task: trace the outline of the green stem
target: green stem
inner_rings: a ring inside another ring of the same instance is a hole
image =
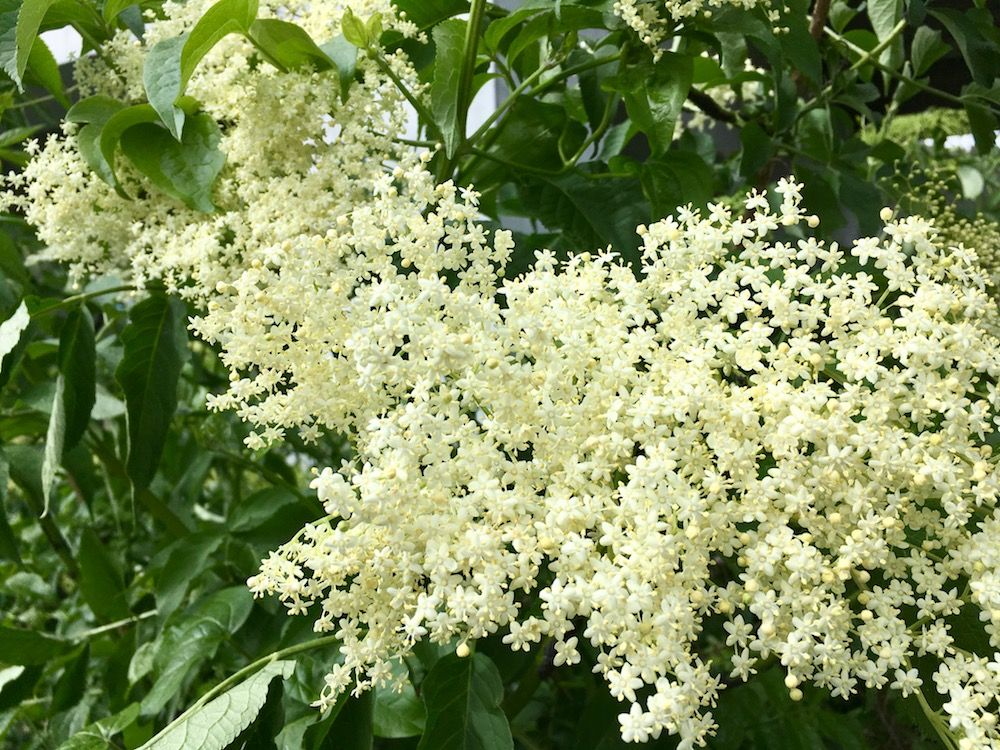
[[[36,311],[32,314],[32,318],[36,319],[58,310],[70,307],[78,303],[85,302],[91,299],[124,291],[136,291],[135,286],[123,285],[91,292],[76,295],[65,298],[59,302]]]
[[[922,710],[931,725],[934,729],[942,743],[949,750],[958,750],[958,746],[947,727],[938,715],[930,706],[924,696],[922,691],[918,689],[915,693]]]
[[[84,641],[111,631],[137,623],[157,615],[158,611],[153,609],[132,617],[117,621],[85,631],[72,637],[74,641]]]
[[[876,50],[880,53],[886,48],[881,44],[869,52],[859,47],[828,27],[824,29],[826,34],[836,41],[841,43],[851,51],[862,56],[851,68],[852,71],[866,64],[871,64],[887,74],[902,82],[924,91],[941,99],[963,107],[966,102],[963,98],[937,88],[894,70],[877,59]],[[901,25],[905,26],[904,21],[900,21],[886,41],[891,42],[893,35]]]
[[[536,97],[558,83],[579,73],[617,61],[623,56],[623,51],[618,53],[575,65],[564,69],[555,76],[546,80],[527,94],[532,97]]]
[[[465,138],[468,115],[472,100],[472,85],[475,73],[476,63],[478,53],[479,33],[485,7],[485,0],[472,0],[466,31],[463,50],[463,64],[459,84],[457,104],[457,119],[458,131],[463,142]]]
[[[387,61],[377,52],[372,51],[371,57],[382,72],[388,76],[410,104],[414,107],[421,119],[427,122],[428,126],[440,137],[440,132],[435,122],[432,114],[407,87],[391,68]]]
[[[554,62],[539,68],[521,82],[497,107],[474,133],[468,138],[468,142],[474,144],[478,142],[501,116],[507,112],[524,92],[548,70],[552,68]]]
[[[209,690],[186,711],[171,724],[175,724],[214,698],[223,693],[266,666],[276,661],[304,652],[334,644],[339,642],[338,637],[332,635],[315,639],[279,650],[259,659],[244,667]]]

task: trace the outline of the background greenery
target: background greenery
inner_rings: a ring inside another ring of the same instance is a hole
[[[25,262],[39,248],[29,227],[16,215],[5,215],[0,234],[0,321],[0,408],[0,737],[6,748],[137,748],[158,734],[157,748],[478,748],[617,748],[617,705],[584,663],[554,670],[549,649],[514,656],[498,642],[481,642],[474,657],[461,660],[448,649],[422,647],[410,665],[411,690],[342,701],[328,716],[309,708],[337,651],[332,639],[315,640],[307,618],[290,618],[274,600],[253,601],[244,585],[262,557],[323,511],[308,489],[308,467],[334,464],[350,450],[336,435],[306,446],[294,438],[259,456],[245,451],[245,427],[231,415],[206,412],[203,397],[220,389],[225,377],[212,350],[187,338],[184,306],[155,289],[130,299],[121,280],[104,277],[70,290],[62,268]],[[352,57],[403,44],[431,88],[415,146],[444,144],[433,165],[438,176],[477,186],[490,221],[518,229],[513,274],[525,268],[536,248],[573,249],[611,245],[636,262],[635,227],[689,202],[701,206],[793,174],[807,182],[806,205],[842,241],[876,230],[881,206],[943,214],[970,237],[1000,237],[1000,175],[994,133],[1000,108],[1000,35],[995,4],[914,0],[785,1],[778,35],[761,12],[726,9],[678,27],[679,45],[656,60],[601,0],[530,0],[508,7],[471,3],[454,0],[397,0],[433,40],[426,46],[392,37],[370,22],[345,24],[343,37],[271,49],[260,27],[242,26],[279,65],[335,65],[349,87]],[[716,714],[721,726],[712,748],[924,748],[938,742],[918,707],[884,691],[867,691],[845,702],[808,689],[802,703],[791,703],[779,669],[771,668],[750,684],[727,688]],[[8,171],[25,164],[24,140],[54,132],[77,96],[37,34],[69,25],[97,52],[116,29],[142,33],[142,11],[158,7],[114,0],[0,0],[0,158]],[[210,166],[181,184],[152,164],[153,138],[124,141],[124,156],[168,192],[210,211],[213,153],[182,144],[178,157]],[[492,77],[510,94],[478,132],[466,138],[464,124],[472,94]],[[112,113],[77,107],[70,118],[104,128]],[[180,91],[149,91],[155,112],[169,111]],[[708,632],[704,648],[725,663],[724,637]],[[974,151],[948,149],[947,137],[972,132]],[[191,103],[187,130],[216,128]],[[241,4],[226,1],[222,18],[239,18]],[[163,129],[154,113],[134,126]],[[698,123],[675,136],[675,122]]]

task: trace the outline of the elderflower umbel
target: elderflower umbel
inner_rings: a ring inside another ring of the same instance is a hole
[[[984,323],[997,312],[970,251],[944,243],[932,222],[888,216],[882,234],[843,248],[811,234],[817,222],[801,208],[800,185],[783,179],[772,195],[752,193],[742,208],[680,209],[675,216],[640,229],[644,262],[638,275],[611,252],[581,253],[562,263],[544,251],[520,278],[503,278],[512,237],[479,226],[476,192],[434,182],[423,155],[392,142],[401,122],[400,96],[384,74],[361,59],[362,81],[341,104],[335,75],[276,72],[235,37],[197,73],[191,88],[210,114],[226,121],[227,167],[215,192],[218,213],[199,215],[128,174],[150,197],[127,202],[86,169],[71,134],[49,140],[7,197],[36,225],[51,257],[73,263],[78,274],[114,267],[140,281],[160,278],[202,310],[191,327],[220,350],[231,384],[211,401],[257,426],[251,448],[292,431],[343,431],[357,449],[351,463],[319,472],[312,485],[327,513],[269,556],[249,583],[256,595],[272,594],[341,640],[342,661],[331,666],[319,703],[328,707],[353,684],[355,692],[398,683],[396,667],[419,640],[466,643],[497,633],[515,650],[551,641],[559,664],[589,659],[622,704],[621,736],[634,742],[676,733],[685,749],[706,743],[723,671],[744,680],[772,656],[783,666],[793,698],[807,681],[845,697],[864,686],[915,691],[926,687],[912,665],[915,657],[936,656],[940,665],[932,678],[953,731],[972,747],[998,746],[996,654],[968,654],[950,632],[956,613],[977,612],[995,649],[1000,645],[1000,521],[997,474],[988,442],[997,427],[999,343]],[[142,51],[139,43],[123,41],[121,79],[93,69],[88,87],[139,95]],[[206,5],[166,5],[167,20],[150,23],[149,40],[181,33]],[[311,6],[283,3],[318,37],[337,23]],[[729,651],[724,657],[703,652],[701,634],[721,624]],[[395,56],[394,73],[419,91],[416,75],[403,56]],[[392,12],[387,3],[351,2],[356,12]]]

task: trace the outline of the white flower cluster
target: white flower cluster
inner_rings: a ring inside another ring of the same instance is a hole
[[[395,664],[421,639],[465,644],[498,632],[513,650],[553,642],[557,666],[591,660],[624,708],[621,735],[631,742],[677,733],[686,748],[706,742],[723,675],[746,680],[763,662],[780,661],[793,699],[807,681],[846,697],[862,686],[926,691],[916,659],[933,655],[951,729],[969,747],[1000,747],[996,685],[1000,663],[1000,530],[998,479],[990,447],[997,426],[1000,343],[981,323],[995,312],[971,252],[942,245],[929,221],[885,215],[885,233],[844,248],[809,235],[818,222],[802,212],[798,185],[782,180],[773,196],[752,193],[738,213],[717,205],[638,228],[645,245],[641,273],[621,264],[612,252],[581,253],[562,265],[543,252],[526,275],[505,281],[511,236],[479,226],[475,192],[433,183],[421,155],[398,146],[389,135],[401,127],[399,94],[374,67],[361,60],[364,80],[341,105],[335,76],[280,72],[248,61],[253,52],[236,39],[199,71],[191,92],[225,125],[227,166],[216,192],[217,214],[198,214],[131,176],[151,197],[127,202],[85,169],[71,138],[49,140],[10,194],[49,245],[49,256],[76,264],[79,272],[124,267],[138,280],[160,277],[203,309],[192,328],[219,347],[231,373],[229,390],[212,401],[259,426],[252,448],[297,429],[308,438],[327,428],[347,433],[357,449],[352,463],[320,472],[313,484],[328,513],[270,556],[249,583],[256,594],[277,594],[293,614],[314,613],[317,631],[336,633],[344,645],[319,701],[394,682]],[[981,620],[991,647],[974,651],[958,637],[957,620]],[[199,15],[191,4],[168,7],[174,34]],[[419,88],[404,59],[393,58],[396,74]],[[124,91],[132,91],[138,66],[123,65]],[[356,2],[355,11],[390,10]]]
[[[652,49],[657,57],[662,53],[659,48],[669,39],[678,22],[701,15],[707,15],[723,7],[734,7],[748,10],[759,6],[769,8],[771,0],[616,0],[613,7],[615,13],[638,35],[642,42]],[[769,19],[776,20],[779,16],[776,11],[768,10]]]

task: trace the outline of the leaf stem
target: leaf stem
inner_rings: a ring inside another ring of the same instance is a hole
[[[963,98],[932,86],[921,81],[894,70],[876,58],[883,51],[905,25],[905,21],[900,21],[881,44],[869,51],[857,46],[844,37],[828,27],[824,29],[825,33],[836,41],[841,43],[852,52],[861,56],[850,70],[855,70],[869,63],[903,83],[908,84],[944,100],[963,107],[966,102]]]
[[[36,319],[58,310],[67,308],[81,302],[85,302],[91,299],[124,291],[136,291],[136,287],[129,285],[119,286],[71,296],[49,306],[36,311],[32,314],[32,318]]]
[[[397,88],[411,105],[417,112],[421,119],[427,122],[429,128],[440,136],[440,133],[434,120],[433,116],[430,112],[408,88],[391,67],[381,54],[373,50],[370,55],[380,70],[390,78]]]
[[[76,641],[84,641],[111,631],[134,624],[155,616],[158,614],[158,610],[153,609],[134,616],[94,628],[71,637]]]
[[[275,651],[249,664],[210,689],[204,694],[188,709],[170,724],[174,725],[213,699],[241,682],[245,679],[271,663],[297,654],[337,643],[339,640],[335,634],[311,640]]]
[[[457,125],[460,138],[464,141],[466,137],[466,132],[468,113],[472,100],[472,85],[474,77],[478,52],[479,32],[486,4],[485,0],[472,0],[466,31],[463,50],[463,65],[459,82],[457,105]]]

